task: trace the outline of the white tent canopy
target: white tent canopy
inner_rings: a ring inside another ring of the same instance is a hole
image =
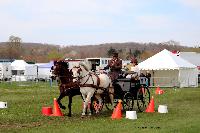
[[[16,60],[11,63],[12,77],[12,81],[26,81],[26,78],[24,74],[25,72],[26,66],[28,66],[30,65],[23,60]]]
[[[175,55],[169,51],[165,49],[164,50],[158,53],[153,56],[142,62],[138,65],[141,70],[161,70],[178,69],[178,70],[181,69],[187,68],[185,69],[192,68],[196,68],[198,67],[194,65],[185,60],[180,57]]]
[[[198,85],[198,75],[197,66],[194,65],[185,60],[180,57],[175,55],[169,51],[165,49],[164,50],[158,53],[144,61],[138,64],[139,69],[142,70],[152,70],[151,74],[152,73],[154,77],[153,82],[157,85],[161,84],[165,82],[169,79],[169,82],[164,85],[165,86],[170,86],[189,87],[197,87]]]
[[[11,69],[14,70],[25,70],[25,67],[29,65],[28,63],[27,63],[23,60],[16,60],[12,62],[11,65]]]

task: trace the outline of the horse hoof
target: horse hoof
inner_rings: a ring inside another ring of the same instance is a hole
[[[81,118],[85,117],[86,114],[84,113],[82,113]]]
[[[99,111],[94,112],[97,114],[99,114]]]

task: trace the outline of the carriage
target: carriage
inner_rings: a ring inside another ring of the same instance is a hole
[[[69,67],[68,62],[62,61],[56,61],[58,62],[54,62],[54,66],[52,69],[55,75],[60,79],[60,83],[59,87],[60,91],[60,95],[58,99],[57,100],[59,104],[59,105],[63,110],[66,107],[62,105],[60,101],[64,96],[69,96],[69,105],[68,103],[69,112],[68,116],[71,116],[71,109],[72,97],[76,95],[80,95],[80,91],[82,93],[81,88],[84,92],[88,91],[88,95],[90,93],[87,97],[82,94],[82,98],[84,99],[84,107],[82,115],[83,117],[85,114],[86,108],[88,104],[92,97],[93,95],[93,98],[99,96],[100,100],[95,100],[94,98],[94,101],[89,112],[95,109],[97,114],[100,110],[102,110],[104,105],[108,110],[112,110],[114,106],[113,105],[113,100],[115,106],[118,101],[120,98],[123,102],[123,110],[133,110],[134,104],[136,101],[138,109],[141,112],[145,110],[150,101],[150,94],[147,81],[147,78],[143,77],[140,77],[139,80],[135,80],[132,78],[129,79],[122,76],[119,76],[123,78],[118,78],[111,88],[110,84],[111,85],[112,84],[111,80],[108,76],[107,74],[102,74],[98,75],[93,72],[91,72],[88,66],[90,66],[80,62],[78,67],[74,66],[71,70]],[[102,92],[100,93],[95,92],[95,96],[94,94],[95,90],[99,90]],[[98,80],[100,84],[98,86]],[[111,98],[111,94],[112,96],[112,101]]]
[[[123,111],[127,111],[134,110],[134,105],[137,105],[138,111],[141,112],[145,111],[145,110],[148,105],[150,101],[150,93],[148,85],[148,79],[145,77],[139,77],[139,80],[135,80],[131,78],[128,78],[122,77],[117,79],[114,85],[114,104],[117,105],[119,99],[120,99],[124,102],[122,102],[123,106]],[[112,110],[113,106],[112,106],[110,101],[109,94],[107,91],[104,91],[103,95],[102,93],[103,104],[108,110]],[[96,102],[98,101],[94,101],[94,110],[95,108],[97,103]],[[103,107],[103,105],[101,109],[102,111]]]

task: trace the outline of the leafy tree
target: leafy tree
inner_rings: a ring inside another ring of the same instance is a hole
[[[48,59],[51,60],[57,60],[62,58],[63,56],[64,55],[60,53],[56,50],[54,50],[48,53]]]
[[[107,52],[107,54],[109,57],[112,56],[113,53],[117,52],[117,50],[111,47],[110,48]]]
[[[134,57],[138,57],[141,53],[141,51],[139,50],[135,50],[133,53]]]
[[[143,60],[144,60],[154,55],[155,53],[152,51],[143,51],[140,56],[140,59]]]

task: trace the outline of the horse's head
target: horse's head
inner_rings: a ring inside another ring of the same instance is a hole
[[[54,67],[53,65],[51,69],[52,71],[52,75],[60,77],[62,77],[68,74],[69,74],[69,66],[68,62],[62,61],[54,61]]]
[[[74,77],[73,81],[75,82],[78,81],[87,74],[90,70],[90,69],[89,65],[85,62],[80,62],[78,66],[74,66],[72,69],[73,77]]]
[[[54,61],[54,65],[52,66],[50,72],[51,70],[52,76],[51,74],[51,78],[55,80],[57,75],[57,72],[55,70],[57,63],[57,61]]]
[[[81,79],[82,71],[82,67],[81,69],[80,65],[76,66],[74,66],[71,70],[73,74],[73,82],[75,82],[79,81],[80,77]]]
[[[60,70],[60,62],[58,61],[54,61],[54,66],[51,67],[52,74],[54,77],[59,76]]]

